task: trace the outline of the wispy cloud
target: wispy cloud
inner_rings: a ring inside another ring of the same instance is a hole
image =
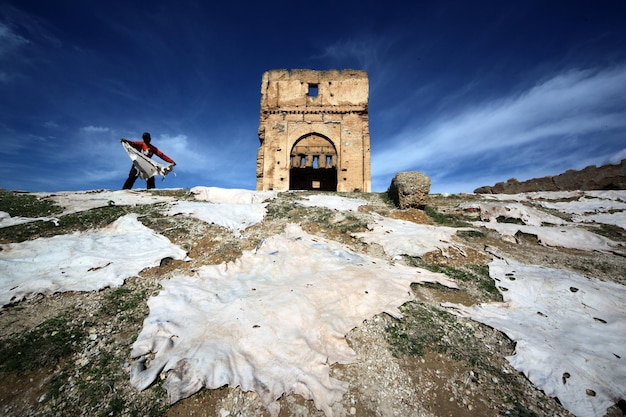
[[[110,128],[106,127],[96,126],[88,125],[90,126],[85,126],[80,128],[81,132],[92,133],[105,133],[110,131]]]
[[[18,52],[21,47],[30,43],[30,41],[15,33],[6,25],[0,22],[0,83],[7,84],[13,81],[18,77],[11,67],[11,63],[14,54]]]
[[[0,22],[0,59],[2,59],[9,53],[17,49],[23,45],[30,43],[30,41],[19,35],[15,33],[6,25]]]
[[[379,66],[380,61],[386,50],[390,47],[391,41],[383,36],[373,37],[374,36],[357,39],[345,39],[325,46],[322,54],[314,57],[321,60],[329,60],[333,62],[357,61],[359,69],[371,69]]]
[[[215,166],[218,160],[216,152],[210,151],[201,147],[199,141],[190,139],[185,134],[173,135],[166,135],[160,135],[154,142],[161,150],[177,162],[177,170],[192,173],[196,173],[206,171]]]
[[[617,164],[621,162],[622,160],[626,159],[626,148],[624,148],[613,154],[609,156],[606,162],[612,164]]]
[[[496,156],[510,160],[522,157],[520,149],[530,156],[539,149],[545,150],[548,143],[552,153],[558,148],[569,151],[573,141],[579,146],[589,148],[593,146],[591,140],[581,140],[577,138],[605,135],[614,135],[626,129],[626,66],[602,70],[571,70],[554,76],[521,93],[484,103],[468,104],[464,109],[453,114],[440,113],[429,125],[411,125],[387,141],[385,148],[373,151],[373,177],[389,177],[402,170],[421,170],[440,171],[448,169],[452,164],[477,162],[477,158],[488,159]]]

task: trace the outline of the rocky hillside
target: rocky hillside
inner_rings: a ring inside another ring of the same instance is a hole
[[[550,176],[532,179],[521,182],[513,178],[505,182],[500,182],[492,186],[485,186],[477,188],[474,192],[481,194],[514,194],[527,192],[548,191],[600,190],[626,190],[626,160],[622,160],[619,164],[609,164],[597,167],[595,165],[587,167],[581,170],[569,170],[564,173],[554,176]]]
[[[218,221],[207,221],[182,210],[182,202],[220,205],[200,200],[195,192],[178,190],[36,194],[0,191],[0,280],[10,280],[9,252],[28,242],[45,247],[56,236],[76,236],[103,230],[125,215],[136,217],[142,225],[184,250],[189,259],[163,258],[116,285],[89,291],[51,291],[47,294],[32,294],[0,308],[0,413],[5,416],[271,416],[258,393],[227,385],[214,389],[202,389],[185,399],[169,405],[166,378],[182,369],[161,372],[154,383],[141,391],[131,385],[132,349],[154,305],[147,302],[162,293],[165,284],[203,269],[232,263],[260,249],[270,238],[281,234],[293,223],[320,245],[328,243],[381,264],[441,274],[456,282],[457,289],[439,284],[416,283],[410,287],[412,300],[401,306],[402,319],[381,312],[365,320],[344,335],[350,348],[359,359],[347,364],[328,363],[331,378],[347,383],[347,389],[326,413],[296,392],[287,392],[278,398],[279,416],[413,416],[573,416],[557,398],[547,395],[507,360],[516,351],[516,342],[501,331],[459,314],[445,305],[472,306],[503,301],[504,289],[490,275],[489,264],[497,257],[581,275],[606,283],[624,285],[626,230],[613,220],[623,215],[626,195],[599,195],[583,197],[582,192],[533,198],[522,201],[492,200],[480,195],[431,195],[424,210],[396,208],[385,193],[341,193],[344,202],[359,201],[355,208],[347,210],[309,203],[316,195],[322,200],[337,193],[281,192],[265,199],[262,220],[231,229]],[[435,236],[444,231],[450,238],[437,237],[439,243],[412,254],[401,254],[405,249],[387,250],[393,242],[394,230],[381,233],[392,237],[391,242],[369,240],[365,237],[384,221],[399,221],[407,230],[416,225]],[[596,246],[562,243],[551,245],[543,230],[568,226],[600,243]],[[609,216],[583,220],[582,213],[562,209],[578,202],[603,201],[605,208],[593,213]],[[57,262],[44,251],[23,264]],[[596,415],[621,416],[622,412],[616,405]],[[87,267],[90,274],[109,265]],[[210,327],[203,333],[207,339],[214,337]],[[588,389],[588,398],[602,394]],[[307,275],[305,267],[294,279]],[[3,290],[16,291],[10,285]]]

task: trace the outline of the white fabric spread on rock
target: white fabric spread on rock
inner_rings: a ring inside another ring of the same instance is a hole
[[[559,227],[551,227],[529,226],[505,223],[484,223],[475,225],[482,225],[487,228],[495,230],[499,233],[506,236],[514,236],[519,232],[531,235],[536,236],[539,243],[546,246],[570,248],[582,250],[606,252],[619,254],[624,252],[624,246],[616,242],[602,236],[578,227],[569,226]]]
[[[507,358],[514,367],[525,374],[536,386],[550,396],[557,396],[566,409],[580,417],[603,416],[607,408],[616,403],[626,393],[626,310],[626,287],[615,283],[598,281],[571,272],[532,265],[523,265],[509,260],[495,259],[490,265],[490,275],[496,282],[503,296],[504,303],[491,303],[468,307],[458,304],[443,304],[457,314],[476,320],[502,331],[517,343],[514,355]]]
[[[581,223],[594,223],[612,224],[626,229],[626,191],[609,191],[596,194],[592,199],[592,195],[587,195],[581,196],[578,200],[559,202],[550,202],[542,201],[537,203],[543,207],[560,211],[564,213],[568,213],[573,214],[572,220]]]
[[[506,201],[525,201],[542,204],[542,202],[556,200],[572,200],[583,201],[587,199],[593,200],[594,199],[618,201],[626,202],[626,190],[577,190],[573,191],[546,191],[532,192],[513,194],[480,194],[480,196],[487,200]]]
[[[541,192],[515,194],[486,194],[481,196],[487,200],[510,200],[523,202],[573,215],[572,221],[580,223],[589,223],[593,222],[616,225],[626,229],[626,190],[593,190],[587,191]],[[468,205],[477,206],[476,202]]]
[[[540,206],[560,211],[561,212],[582,215],[589,213],[594,213],[607,212],[617,210],[626,210],[626,203],[622,201],[618,201],[611,199],[592,198],[589,196],[582,196],[578,200],[568,201],[561,201],[557,202],[543,201],[537,202]]]
[[[453,237],[460,229],[448,227],[417,224],[412,222],[379,216],[373,225],[368,225],[369,232],[355,233],[351,235],[358,238],[369,244],[380,244],[386,254],[392,257],[404,255],[420,257],[426,253],[439,249],[444,256],[448,256],[448,252],[451,248],[465,256],[465,251],[463,245],[454,241]]]
[[[265,208],[266,204],[238,204],[226,203],[218,204],[202,202],[179,201],[168,206],[165,214],[171,216],[183,214],[192,216],[207,223],[212,223],[226,228],[232,231],[235,236],[239,237],[242,231],[251,226],[262,222],[266,213]]]
[[[324,207],[332,210],[345,211],[358,211],[359,207],[367,204],[366,200],[349,198],[339,196],[327,195],[309,195],[311,196],[306,196],[304,200],[297,201],[297,204],[312,207]]]
[[[133,164],[139,173],[139,175],[142,179],[146,180],[154,176],[159,175],[164,177],[171,172],[173,168],[172,164],[165,164],[154,161],[150,158],[134,148],[129,144],[125,142],[121,142],[128,155],[133,162]]]
[[[248,204],[261,203],[269,199],[272,199],[276,197],[277,193],[276,191],[256,191],[241,189],[226,189],[215,187],[196,186],[190,190],[194,195],[196,200],[205,201],[215,203]]]
[[[52,222],[57,226],[60,219],[51,217],[46,217],[30,218],[18,216],[12,217],[7,212],[0,211],[0,228],[8,227],[16,225],[38,221],[48,221]]]
[[[0,244],[0,305],[4,306],[33,294],[47,294],[66,291],[92,291],[122,285],[126,278],[133,276],[146,267],[159,265],[162,258],[186,259],[186,253],[163,236],[142,225],[135,216],[130,214],[120,218],[106,228],[84,232],[37,239],[20,243]]]
[[[547,246],[569,248],[583,250],[607,252],[622,255],[626,255],[626,248],[623,244],[587,230],[578,224],[569,222],[552,215],[533,208],[527,207],[519,203],[491,202],[474,202],[460,205],[463,209],[480,209],[480,216],[483,222],[475,222],[474,226],[482,226],[494,230],[503,235],[513,237],[519,232],[536,236],[540,244]],[[522,225],[505,222],[501,223],[496,220],[500,217],[522,220]],[[558,226],[546,226],[546,224],[556,225]]]
[[[65,209],[59,216],[88,210],[101,207],[105,207],[113,205],[129,205],[154,204],[173,201],[174,197],[153,194],[150,190],[89,190],[89,191],[42,193],[32,193],[40,199],[51,201]],[[159,191],[164,191],[164,188]]]
[[[194,276],[177,276],[162,282],[163,290],[148,301],[150,312],[130,354],[137,359],[131,370],[131,384],[139,389],[146,389],[163,371],[168,373],[164,384],[170,403],[189,396],[204,387],[215,389],[226,385],[256,392],[272,416],[277,416],[280,408],[277,400],[281,395],[295,393],[314,401],[316,407],[331,416],[331,405],[340,400],[348,388],[347,383],[329,377],[330,365],[334,363],[350,363],[356,360],[355,353],[346,342],[344,335],[364,321],[383,311],[399,318],[398,306],[414,298],[409,284],[416,282],[437,282],[456,289],[455,283],[444,275],[402,265],[396,265],[353,252],[340,244],[307,234],[295,225],[288,225],[284,233],[267,239],[253,251],[244,252],[241,258],[231,263],[200,268]]]
[[[508,218],[519,219],[527,225],[536,226],[541,226],[546,224],[559,225],[566,224],[566,221],[556,216],[549,214],[537,209],[518,203],[486,202],[462,203],[461,208],[472,208],[479,209],[481,221],[496,223],[499,217]]]
[[[576,215],[573,216],[573,221],[584,223],[584,222],[591,223],[598,223],[618,226],[626,230],[626,211],[621,211],[619,212],[607,212],[594,214]]]

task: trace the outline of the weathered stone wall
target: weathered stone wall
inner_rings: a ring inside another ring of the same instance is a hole
[[[619,189],[621,190],[626,189],[626,160],[622,160],[620,164],[614,165],[610,164],[597,167],[595,165],[589,166],[581,170],[570,170],[556,176],[550,176],[533,179],[521,182],[515,179],[510,179],[506,182],[502,182],[498,183],[493,186],[482,186],[473,191],[480,194],[487,194],[491,193],[498,194],[513,194],[525,192],[544,191],[600,190]]]
[[[367,73],[363,71],[347,70],[314,71],[310,70],[271,70],[263,74],[261,87],[260,120],[258,132],[260,143],[257,155],[256,190],[290,190],[290,179],[315,184],[316,174],[324,181],[335,181],[334,190],[339,191],[371,191],[370,146],[368,111],[368,101],[369,87]]]

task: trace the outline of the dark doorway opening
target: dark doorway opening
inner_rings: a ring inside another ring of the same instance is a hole
[[[309,190],[332,191],[337,191],[337,173],[336,168],[324,168],[324,169],[308,167],[302,168],[292,168],[290,171],[290,190]]]
[[[333,191],[337,191],[337,153],[333,144],[329,139],[317,134],[313,133],[300,138],[294,145],[290,154],[290,169],[289,190],[310,190]]]

